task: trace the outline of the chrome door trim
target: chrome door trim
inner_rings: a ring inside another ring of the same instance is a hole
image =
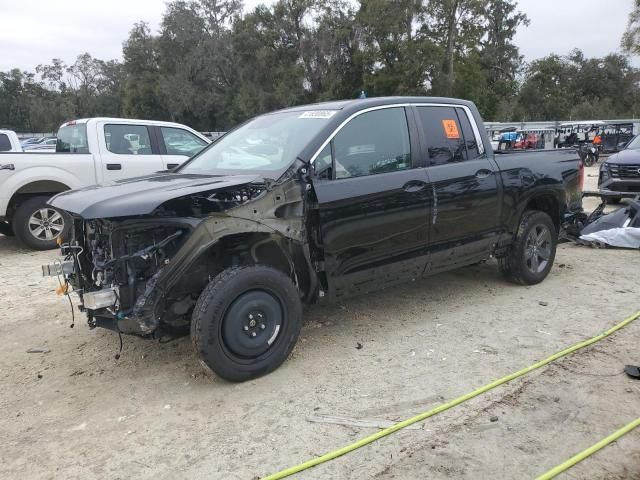
[[[359,115],[373,111],[391,108],[420,107],[445,107],[460,108],[464,110],[470,123],[478,146],[480,156],[485,153],[485,148],[478,127],[469,107],[457,104],[433,103],[399,103],[393,104],[381,105],[367,108],[354,113],[342,122],[329,136],[321,145],[311,158],[310,164],[313,165],[317,157],[342,128],[353,119]]]

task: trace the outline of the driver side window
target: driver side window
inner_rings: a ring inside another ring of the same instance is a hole
[[[411,157],[408,127],[405,111],[403,107],[393,107],[364,113],[354,118],[338,132],[331,142],[333,147],[333,162],[332,160],[330,144],[316,157],[316,171],[321,178],[334,178],[339,179],[384,173],[411,168]]]
[[[104,126],[104,131],[107,150],[112,153],[123,155],[152,155],[152,151],[149,133],[147,127],[143,125],[113,124],[108,124]]]

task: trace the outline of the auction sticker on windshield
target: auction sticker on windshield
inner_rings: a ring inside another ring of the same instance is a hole
[[[299,117],[300,118],[314,118],[319,119],[317,118],[324,119],[330,118],[336,113],[335,109],[334,111],[328,110],[319,110],[315,111],[306,111],[302,113]]]
[[[443,119],[442,122],[445,134],[448,139],[459,139],[460,135],[456,121],[451,119]]]

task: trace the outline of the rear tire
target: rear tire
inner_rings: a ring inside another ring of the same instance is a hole
[[[506,278],[515,283],[523,285],[531,285],[539,283],[545,279],[552,267],[557,247],[558,235],[554,224],[548,214],[540,211],[528,210],[522,216],[516,235],[507,255],[499,259],[499,267]]]
[[[57,247],[57,241],[60,236],[67,237],[71,229],[71,220],[68,214],[45,204],[51,198],[48,196],[36,196],[28,199],[19,204],[13,215],[12,223],[12,227],[15,234],[22,243],[34,250],[49,250]]]
[[[213,279],[199,297],[192,315],[191,330],[192,343],[205,367],[212,370],[221,377],[233,382],[246,381],[266,374],[274,370],[284,362],[292,350],[299,336],[302,320],[302,309],[299,292],[289,277],[280,271],[265,265],[229,267]]]

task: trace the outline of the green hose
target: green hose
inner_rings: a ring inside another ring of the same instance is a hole
[[[536,480],[549,480],[568,469],[609,444],[640,425],[640,417],[634,421],[623,427],[612,434],[601,440],[592,446],[552,469],[537,478]]]
[[[404,428],[445,411],[499,386],[527,374],[571,353],[600,341],[640,317],[639,311],[608,330],[596,336],[567,348],[515,373],[510,374],[446,403],[375,433],[351,444],[300,464],[267,476],[262,480],[275,480],[284,478],[344,455]]]

